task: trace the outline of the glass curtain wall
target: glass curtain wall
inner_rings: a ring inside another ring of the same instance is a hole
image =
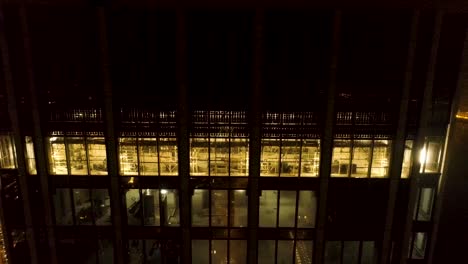
[[[258,240],[258,263],[261,264],[279,263],[290,264],[296,263],[309,264],[313,264],[313,241],[311,240]]]
[[[247,240],[230,240],[192,240],[192,263],[208,263],[214,264],[223,263],[246,263],[247,253]]]
[[[325,250],[324,263],[327,264],[373,264],[377,263],[378,257],[378,251],[374,241],[327,241],[325,246]]]

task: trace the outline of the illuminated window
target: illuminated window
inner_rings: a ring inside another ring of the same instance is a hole
[[[389,163],[391,156],[391,141],[385,140],[375,140],[374,142],[372,156],[372,160],[371,177],[387,177],[389,170]]]
[[[425,257],[427,238],[427,233],[424,233],[418,232],[413,234],[412,242],[412,246],[410,251],[409,254],[410,255],[412,259],[424,259]]]
[[[426,138],[423,149],[420,151],[419,160],[421,165],[420,169],[420,173],[436,173],[440,172],[441,163],[442,159],[443,144],[442,139],[438,138]]]
[[[90,172],[91,175],[107,175],[107,165],[106,150],[105,141],[103,137],[95,137],[86,139],[87,143]]]
[[[67,162],[66,152],[65,147],[65,142],[63,137],[49,137],[49,173],[56,175],[68,175]]]
[[[246,263],[247,249],[247,244],[245,240],[192,240],[192,263],[216,264],[221,263]]]
[[[279,176],[280,151],[280,139],[275,140],[271,139],[272,140],[262,139],[261,156],[261,176]]]
[[[335,140],[333,149],[331,169],[331,175],[334,177],[348,177],[349,173],[349,167],[351,159],[351,140]]]
[[[138,175],[139,168],[137,148],[137,138],[119,138],[119,145],[120,167],[120,175]]]
[[[36,163],[34,151],[34,146],[33,142],[32,137],[28,136],[26,136],[25,141],[25,153],[27,166],[28,172],[30,175],[34,175],[37,174]]]
[[[313,257],[313,241],[309,240],[258,240],[258,264],[281,263],[289,264],[296,263],[313,263],[312,259]]]
[[[281,151],[280,172],[280,176],[291,176],[295,177],[299,176],[299,168],[301,148],[301,140],[282,140],[281,145]]]
[[[401,178],[407,178],[410,176],[411,170],[412,158],[413,140],[406,140],[405,143],[404,154],[403,161],[402,165]]]
[[[198,176],[209,176],[209,138],[192,138],[190,142],[191,142],[190,161],[190,171],[191,175]]]
[[[177,142],[175,138],[159,138],[159,151],[160,173],[161,176],[165,176],[178,175],[178,159],[177,146]]]
[[[319,140],[307,139],[303,141],[301,153],[301,177],[316,177],[319,175],[320,155],[320,149]]]
[[[85,143],[84,138],[80,137],[73,137],[71,138],[66,138],[67,145],[68,149],[68,156],[70,163],[71,174],[76,175],[88,175],[88,160],[86,151],[86,147]]]
[[[353,143],[352,161],[351,168],[351,177],[367,177],[368,175],[369,168],[372,152],[371,148],[372,140],[355,140]]]
[[[248,176],[249,156],[249,150],[248,139],[240,138],[231,138],[230,147],[230,176]]]
[[[434,201],[435,192],[433,188],[420,188],[418,191],[418,201],[416,207],[415,205],[414,218],[412,219],[419,221],[430,221],[432,216],[433,201]]]
[[[138,138],[138,147],[139,161],[140,165],[139,167],[140,171],[140,175],[158,175],[159,170],[159,166],[158,161],[159,161],[157,147],[157,138]]]
[[[217,176],[223,176],[221,175],[227,176],[229,172],[229,138],[210,138],[210,151],[209,155],[210,159],[210,175]]]
[[[16,162],[16,156],[15,147],[13,142],[13,138],[9,135],[0,135],[0,168],[7,169],[12,169],[17,167]]]

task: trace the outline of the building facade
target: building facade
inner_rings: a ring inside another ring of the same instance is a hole
[[[115,3],[75,3],[62,5],[54,2],[23,4],[13,2],[2,5],[0,42],[3,67],[0,86],[1,124],[0,144],[2,249],[5,263],[331,263],[429,263],[433,239],[435,205],[443,172],[447,132],[466,46],[467,15],[462,11],[453,11],[449,8],[402,8],[344,9],[317,7],[283,9],[273,5],[267,8],[242,6],[215,9],[187,6],[182,9],[170,5]]]

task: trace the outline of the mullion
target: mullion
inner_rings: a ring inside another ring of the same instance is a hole
[[[135,139],[136,148],[137,162],[137,175],[140,176],[141,176],[141,171],[142,167],[140,163],[140,155],[139,140],[140,140],[137,136]]]
[[[88,146],[87,140],[87,136],[85,134],[84,136],[84,144],[85,152],[87,167],[87,172],[88,170],[87,176],[91,176],[91,171],[89,159]]]
[[[283,136],[281,133],[279,140],[279,150],[278,171],[276,177],[281,177],[282,165],[282,146],[283,140]]]
[[[421,173],[425,173],[425,170],[427,158],[428,149],[427,149],[429,144],[427,143],[429,142],[425,142],[423,145],[423,149],[424,153],[423,158],[424,156],[424,160],[423,160],[421,165],[422,167]]]
[[[348,163],[348,168],[347,177],[350,178],[351,176],[352,166],[352,162],[354,157],[353,153],[354,155],[354,138],[351,138],[350,143],[350,155]]]
[[[367,178],[370,178],[372,175],[372,167],[374,152],[375,146],[375,142],[374,138],[372,138],[371,145],[370,157],[369,161],[368,168]]]
[[[69,195],[71,200],[72,214],[72,218],[73,226],[74,226],[78,225],[76,223],[76,213],[74,197],[73,193],[73,189],[71,188],[67,188],[68,190]]]
[[[299,191],[297,188],[296,192],[296,196],[295,213],[294,228],[294,232],[293,249],[293,262],[291,263],[295,263],[296,258],[296,254],[297,236],[297,229],[298,211],[298,207],[300,195],[299,196]]]
[[[364,241],[359,241],[358,257],[358,263],[360,264],[362,260],[362,256],[363,246]]]
[[[277,239],[273,240],[275,241],[275,264],[279,263],[278,262],[278,241]]]
[[[140,226],[144,226],[145,225],[144,222],[144,213],[143,200],[143,196],[141,187],[139,187],[139,200],[140,202],[138,207],[139,207],[141,217],[140,220]]]
[[[71,175],[71,169],[70,162],[69,151],[68,140],[66,136],[64,136],[63,139],[65,151],[66,164],[67,168],[67,174],[68,176]]]
[[[343,264],[344,260],[344,241],[340,241],[341,244],[340,249],[340,264]]]
[[[419,217],[420,206],[422,193],[422,188],[418,188],[418,194],[415,208],[416,212],[415,215],[413,211],[414,216],[414,220],[417,221]]]

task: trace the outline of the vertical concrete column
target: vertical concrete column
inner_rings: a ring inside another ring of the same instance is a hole
[[[37,243],[35,231],[33,227],[32,212],[31,201],[29,195],[29,190],[26,177],[28,177],[24,152],[24,146],[19,121],[19,116],[17,108],[17,100],[15,95],[15,91],[12,78],[12,74],[10,64],[8,45],[6,38],[3,9],[0,5],[0,43],[3,71],[5,83],[4,84],[6,89],[8,100],[8,108],[10,121],[12,126],[14,143],[16,150],[18,170],[18,177],[19,185],[22,196],[24,214],[26,229],[25,231],[31,259],[31,263],[39,263],[37,247]],[[5,231],[4,233],[4,237],[11,237]],[[2,219],[2,225],[6,224]]]
[[[326,115],[322,135],[321,145],[320,170],[320,179],[319,200],[316,230],[315,251],[315,259],[314,263],[322,263],[325,243],[325,229],[327,218],[327,200],[329,180],[331,169],[331,164],[333,145],[333,129],[335,116],[335,112],[334,108],[335,104],[335,95],[336,85],[338,56],[339,50],[340,32],[342,15],[341,11],[337,10],[334,15],[333,26],[331,57],[329,73],[329,84],[327,96]]]
[[[123,264],[126,257],[123,238],[122,213],[122,206],[120,192],[118,161],[118,150],[117,146],[118,134],[116,130],[114,115],[114,108],[112,94],[112,86],[108,42],[107,31],[108,33],[106,8],[103,6],[97,6],[96,11],[98,34],[100,61],[100,72],[102,80],[104,107],[104,130],[105,134],[107,166],[110,183],[110,192],[114,237],[114,253],[115,263],[119,264]]]
[[[261,131],[262,101],[261,95],[262,85],[263,44],[264,34],[264,10],[256,10],[254,17],[253,44],[253,75],[251,94],[249,117],[249,172],[248,195],[248,238],[247,263],[252,264],[257,263],[257,249],[259,214],[259,198],[260,194],[259,190],[260,164],[261,140]]]
[[[391,160],[391,165],[389,175],[390,179],[389,188],[389,194],[383,239],[381,259],[380,264],[387,264],[389,261],[390,252],[392,240],[391,239],[396,199],[399,185],[405,146],[405,140],[407,124],[407,115],[409,100],[409,96],[411,87],[415,54],[420,12],[417,9],[413,14],[411,25],[406,66],[405,71],[403,87],[401,93],[401,97],[396,134],[393,144]]]
[[[176,71],[178,91],[178,99],[179,103],[177,115],[178,160],[179,175],[180,183],[180,197],[179,201],[180,213],[180,220],[182,235],[182,240],[181,253],[182,263],[191,263],[191,238],[190,234],[191,218],[191,192],[189,187],[190,183],[190,169],[189,142],[189,119],[190,114],[188,98],[187,65],[187,51],[186,12],[183,10],[177,10],[176,17],[177,21],[176,34],[176,57]]]
[[[417,157],[424,144],[425,136],[427,135],[429,114],[431,112],[432,104],[432,92],[434,80],[436,63],[443,17],[445,12],[439,10],[436,15],[435,19],[431,50],[423,97],[417,135],[412,152],[412,157]],[[409,241],[412,233],[413,221],[413,214],[417,199],[420,164],[418,158],[413,158],[413,162],[411,172],[409,201],[407,210],[401,251],[400,262],[403,264],[407,262],[409,246]]]
[[[462,90],[466,91],[468,84],[468,29],[467,27],[465,38],[462,58],[458,76],[457,86],[452,101],[451,114],[445,149],[452,150],[456,143],[454,139],[455,132],[456,116],[459,107],[459,103]],[[439,226],[444,199],[444,195],[446,191],[445,186],[449,164],[451,160],[451,154],[454,154],[450,151],[446,151],[445,161],[443,165],[442,174],[439,183],[437,198],[435,205],[432,232],[432,236],[430,240],[430,244],[426,247],[428,250],[428,264],[434,263],[434,253],[436,245]]]

